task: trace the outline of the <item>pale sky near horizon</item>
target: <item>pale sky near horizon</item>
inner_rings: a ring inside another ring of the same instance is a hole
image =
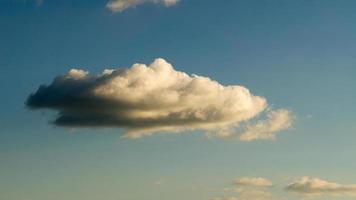
[[[213,200],[320,199],[351,200],[356,198],[356,127],[355,123],[356,49],[356,1],[350,0],[238,0],[122,1],[128,4],[109,7],[108,0],[67,1],[53,0],[34,1],[26,0],[0,0],[0,88],[2,92],[0,119],[0,200],[139,200]],[[224,85],[241,85],[249,89],[252,94],[267,99],[269,110],[285,109],[293,113],[293,125],[278,132],[275,139],[246,141],[234,139],[207,138],[204,130],[188,130],[177,134],[170,131],[136,139],[122,138],[124,129],[113,127],[66,128],[49,123],[58,117],[56,110],[30,110],[24,105],[30,94],[36,91],[40,85],[51,83],[55,77],[65,74],[72,68],[87,70],[92,74],[99,74],[105,69],[129,68],[136,63],[150,64],[157,58],[162,58],[173,65],[176,71],[205,76]]]

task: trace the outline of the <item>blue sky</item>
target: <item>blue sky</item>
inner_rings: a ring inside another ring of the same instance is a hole
[[[35,1],[0,0],[0,88],[2,92],[0,119],[0,200],[95,200],[178,199],[199,200],[233,196],[243,199],[238,192],[224,192],[224,188],[234,188],[232,182],[241,177],[263,177],[272,181],[274,187],[257,189],[270,192],[275,198],[292,199],[324,198],[331,199],[352,199],[356,197],[348,194],[322,194],[321,198],[286,191],[284,187],[304,176],[314,177],[346,185],[356,184],[355,138],[355,98],[356,50],[355,1],[313,0],[284,1],[245,0],[182,0],[175,5],[167,7],[162,4],[147,3],[118,12],[113,12],[106,8],[107,1],[44,0],[39,6]],[[295,119],[292,127],[278,133],[275,140],[262,140],[243,142],[235,140],[206,139],[202,130],[189,131],[185,134],[157,134],[135,140],[121,138],[123,129],[117,128],[95,128],[75,129],[59,127],[47,123],[55,118],[56,112],[47,110],[33,111],[26,108],[25,102],[29,94],[37,90],[39,85],[52,82],[53,78],[73,68],[80,68],[96,74],[107,68],[129,67],[135,63],[150,63],[156,58],[164,58],[174,66],[176,70],[208,77],[224,85],[243,85],[255,95],[265,97],[272,109],[284,108],[293,112]]]

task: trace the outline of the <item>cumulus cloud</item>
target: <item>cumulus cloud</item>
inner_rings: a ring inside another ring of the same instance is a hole
[[[238,186],[250,186],[265,187],[272,186],[272,182],[269,180],[264,178],[258,177],[257,178],[253,177],[244,177],[235,181],[234,184]]]
[[[265,98],[251,94],[247,88],[238,85],[224,86],[205,76],[191,75],[175,70],[172,65],[160,58],[147,66],[143,64],[134,64],[131,68],[117,69],[107,69],[95,76],[86,71],[78,69],[73,69],[66,73],[55,78],[50,85],[41,85],[38,90],[30,95],[26,103],[29,108],[36,109],[46,108],[58,111],[58,115],[54,122],[55,125],[73,127],[117,127],[124,128],[126,137],[135,138],[163,131],[176,132],[199,129],[219,134],[223,131],[237,127],[241,124],[258,117],[268,106]],[[271,117],[255,130],[260,134],[254,139],[266,139],[261,134],[273,135],[273,131],[279,131],[281,126],[286,127],[277,116],[281,111],[269,111]],[[284,118],[289,111],[282,112]],[[250,133],[252,129],[247,127],[246,131]],[[263,128],[268,128],[262,134]]]
[[[163,4],[168,7],[171,6],[172,6],[177,4],[179,0],[111,0],[107,3],[106,7],[112,11],[115,12],[120,12],[126,9],[137,6],[138,5],[146,3],[150,3]]]
[[[318,178],[302,177],[301,179],[293,183],[292,183],[286,187],[286,190],[289,191],[305,194],[310,195],[321,195],[325,194],[342,195],[356,195],[356,184],[346,185],[341,184],[333,182],[329,182]]]

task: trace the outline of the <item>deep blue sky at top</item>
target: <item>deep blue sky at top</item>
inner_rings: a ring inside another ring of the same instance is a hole
[[[147,4],[114,14],[105,8],[106,1],[90,0],[46,0],[39,6],[30,1],[0,0],[0,89],[2,94],[0,100],[0,162],[8,164],[1,166],[3,178],[46,185],[36,179],[36,169],[51,174],[51,157],[58,156],[66,163],[75,162],[75,156],[81,157],[80,163],[90,163],[108,152],[134,152],[138,159],[149,159],[141,152],[153,144],[157,146],[154,152],[160,152],[170,145],[155,139],[144,139],[138,142],[123,141],[108,150],[105,143],[118,135],[67,135],[66,129],[55,129],[46,123],[53,113],[34,113],[25,109],[24,103],[28,95],[41,84],[48,83],[56,76],[74,68],[82,68],[95,73],[107,68],[128,67],[135,63],[150,63],[154,58],[161,57],[169,61],[177,70],[207,76],[226,85],[244,85],[254,94],[266,97],[272,106],[289,108],[295,113],[297,120],[293,130],[281,135],[281,142],[274,143],[271,151],[280,153],[280,157],[286,159],[291,158],[292,168],[284,163],[277,168],[302,174],[319,172],[332,178],[340,177],[341,181],[356,178],[348,176],[355,170],[356,162],[351,160],[356,150],[354,146],[356,128],[355,124],[356,48],[356,1],[350,0],[289,0],[182,0],[178,5],[167,8],[161,5]],[[233,156],[232,152],[249,152],[253,155],[262,155],[261,163],[274,157],[264,152],[271,147],[269,142],[242,144],[217,142],[216,151],[222,153],[231,152],[225,158]],[[178,158],[189,155],[187,159],[191,161],[197,159],[187,151],[194,150],[199,156],[200,149],[209,149],[205,142],[187,134],[176,143],[186,144],[187,152],[179,153]],[[312,161],[307,165],[298,164],[307,161],[306,154],[317,156],[320,160]],[[269,164],[259,174],[270,174],[276,166]],[[25,163],[31,163],[34,174],[26,176]],[[232,168],[224,167],[223,177],[234,176]],[[246,160],[238,155],[235,161],[259,163],[258,159]],[[194,163],[186,167],[199,172],[200,163]],[[202,164],[212,164],[205,172],[212,172],[215,166],[206,159]],[[68,164],[70,173],[74,174],[78,169]],[[174,155],[177,145],[166,151]],[[122,155],[130,166],[136,163]],[[97,152],[97,157],[88,156],[88,152]],[[329,168],[319,169],[322,164],[329,164]],[[246,165],[241,171],[251,173]],[[153,156],[151,166],[155,160],[159,160],[159,156]],[[63,151],[58,143],[69,148]],[[88,173],[98,169],[86,168]],[[210,158],[215,162],[222,162],[217,158]],[[124,172],[129,174],[131,169],[125,168]],[[177,171],[166,169],[167,174]],[[234,161],[225,161],[233,166]],[[109,130],[112,134],[120,130]],[[77,152],[82,147],[87,150]],[[101,160],[102,164],[111,161]],[[294,152],[290,156],[285,152]],[[56,135],[49,134],[52,130]],[[314,151],[315,146],[321,147]],[[165,169],[164,164],[159,170]]]

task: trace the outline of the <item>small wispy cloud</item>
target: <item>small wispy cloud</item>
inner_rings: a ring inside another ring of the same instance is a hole
[[[241,141],[245,141],[247,142],[255,140],[272,140],[276,138],[276,134],[281,131],[287,129],[291,127],[293,123],[295,118],[290,110],[284,109],[276,109],[278,110],[267,109],[265,112],[267,115],[266,119],[261,119],[253,121],[247,121],[244,123],[240,124],[240,127],[236,129],[231,127],[221,128],[214,136],[224,139],[237,139]]]
[[[265,187],[272,186],[272,182],[270,180],[260,177],[244,177],[239,179],[233,182],[237,186],[248,186]]]
[[[347,185],[334,182],[330,182],[319,178],[311,178],[306,176],[304,177],[303,177],[299,180],[287,186],[286,189],[288,191],[295,192],[312,196],[317,195],[352,195],[352,196],[356,195],[356,184],[351,184]]]
[[[248,125],[244,131],[239,135],[239,139],[243,141],[250,141],[260,139],[274,139],[276,134],[275,133],[289,128],[292,124],[293,120],[293,116],[292,116],[290,111],[285,109],[281,109],[279,110],[273,110],[269,112],[267,116],[267,120],[263,120],[256,122],[258,123]]]
[[[111,0],[107,3],[106,7],[112,11],[115,12],[120,12],[126,9],[140,5],[145,3],[149,3],[162,4],[166,6],[167,7],[175,5],[180,1],[178,0]]]

